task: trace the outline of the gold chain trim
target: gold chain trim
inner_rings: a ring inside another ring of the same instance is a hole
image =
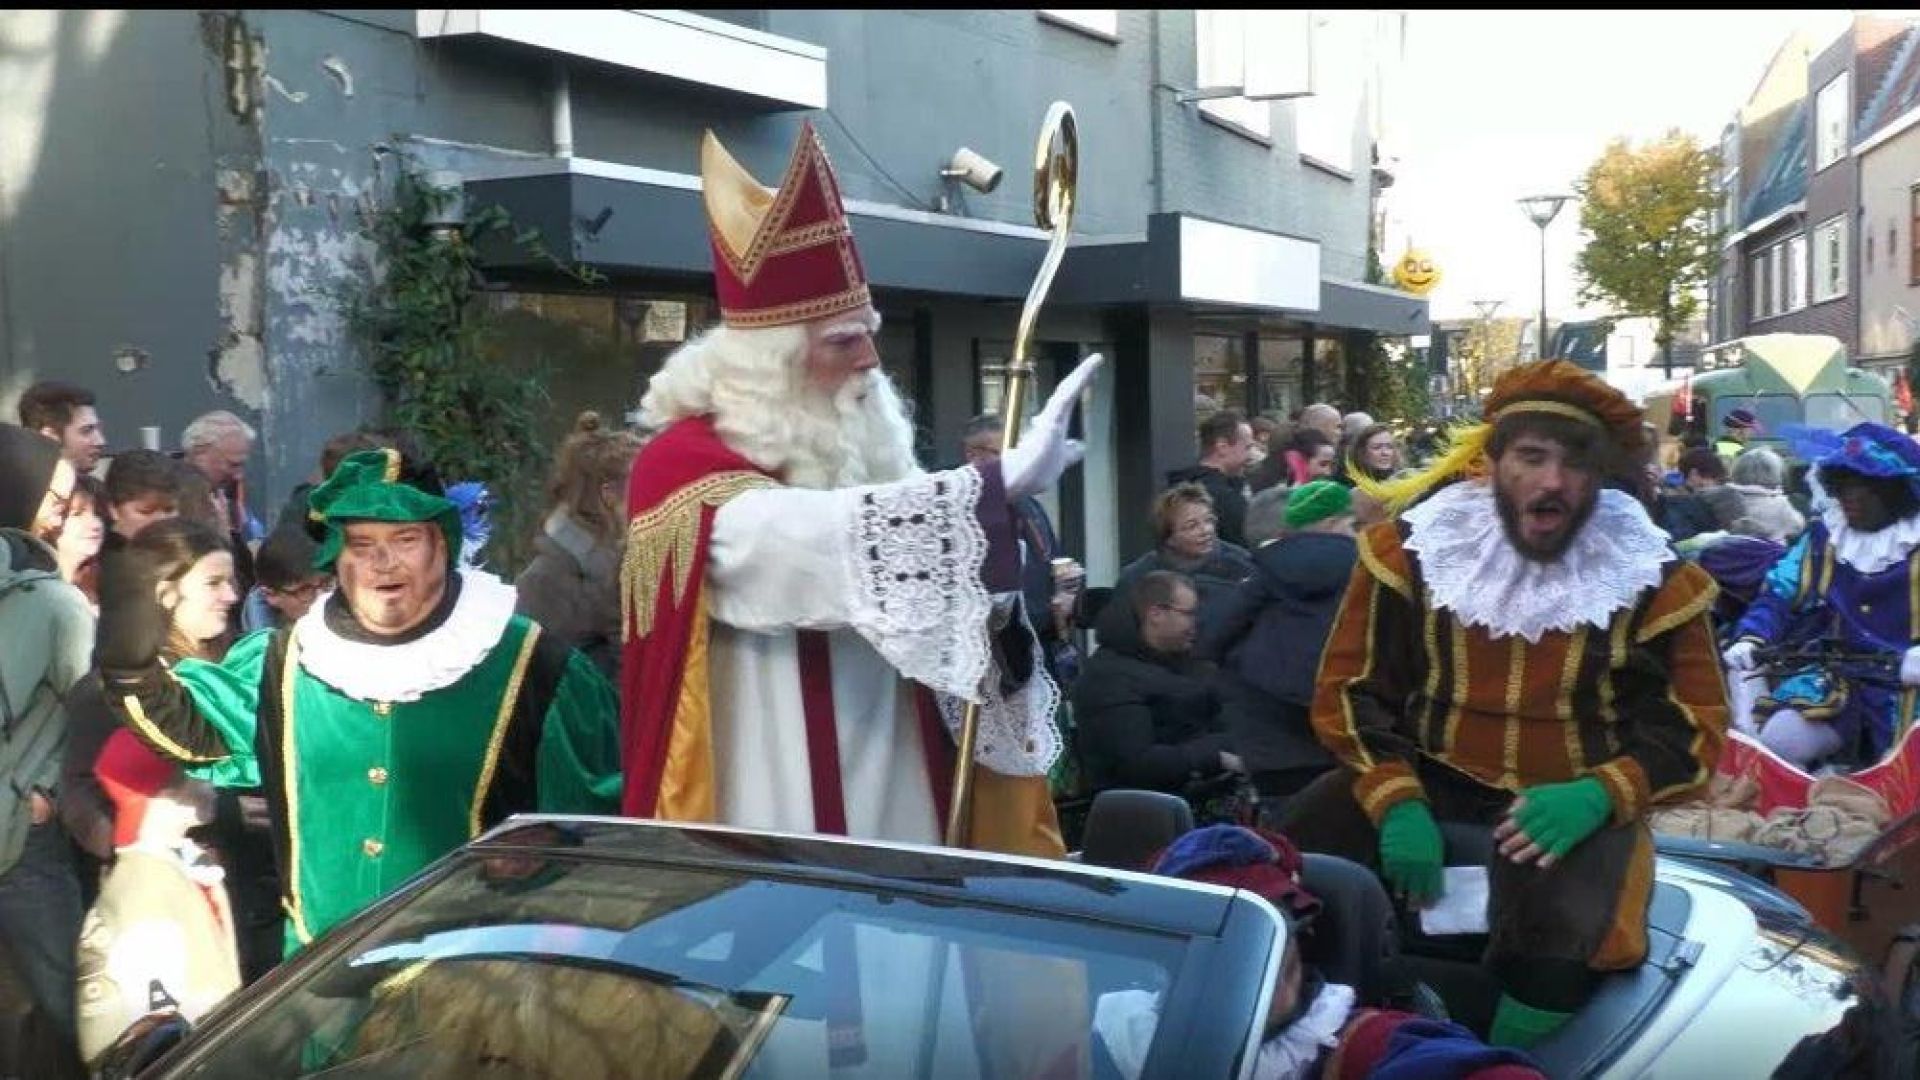
[[[502,699],[473,796],[470,815],[470,837],[477,837],[481,831],[483,805],[497,768],[500,751],[522,688],[525,676],[536,645],[542,634],[542,629],[537,623],[530,626],[523,640]]]
[[[703,513],[707,507],[719,507],[744,491],[777,486],[773,480],[757,472],[732,471],[713,474],[678,489],[658,505],[634,519],[629,527],[621,574],[623,633],[629,638],[646,636],[651,632],[657,603],[668,571],[672,572],[672,596],[676,604],[684,599],[692,571]]]

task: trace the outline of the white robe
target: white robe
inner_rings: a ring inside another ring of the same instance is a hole
[[[817,832],[796,630],[827,632],[843,801],[849,836],[937,844],[942,837],[910,678],[937,691],[949,730],[957,729],[961,699],[984,701],[976,760],[1008,775],[1042,776],[1059,752],[1052,716],[1060,695],[1036,658],[1034,677],[1004,702],[990,667],[987,620],[995,607],[979,577],[989,546],[975,514],[984,483],[980,473],[966,467],[884,485],[828,491],[778,487],[744,491],[719,507],[709,549],[710,676],[717,818],[730,824],[797,832]]]

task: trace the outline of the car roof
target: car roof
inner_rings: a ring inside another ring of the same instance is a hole
[[[1214,885],[1075,863],[965,850],[808,834],[795,834],[706,824],[605,817],[542,814],[514,816],[468,844],[468,849],[516,848],[555,856],[781,878],[830,887],[885,888],[976,905],[1008,907],[1031,913],[1082,918],[1135,928],[1182,934],[1218,935],[1234,902],[1268,905],[1254,894]]]

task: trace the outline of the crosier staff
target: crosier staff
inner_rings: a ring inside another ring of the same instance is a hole
[[[1049,106],[1036,147],[1034,166],[1034,205],[1036,224],[1051,231],[1048,248],[1024,302],[1007,376],[1003,408],[1002,448],[1012,450],[1016,444],[1033,369],[1029,351],[1037,318],[1064,255],[1076,202],[1078,149],[1077,126],[1071,105],[1057,101]],[[945,841],[949,847],[966,846],[979,715],[979,704],[969,702],[965,707],[958,744]]]

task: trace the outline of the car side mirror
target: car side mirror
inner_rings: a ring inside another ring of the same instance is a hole
[[[147,1015],[131,1025],[114,1044],[103,1053],[96,1066],[94,1075],[103,1080],[129,1080],[143,1072],[185,1039],[192,1030],[192,1023],[175,1011]]]

